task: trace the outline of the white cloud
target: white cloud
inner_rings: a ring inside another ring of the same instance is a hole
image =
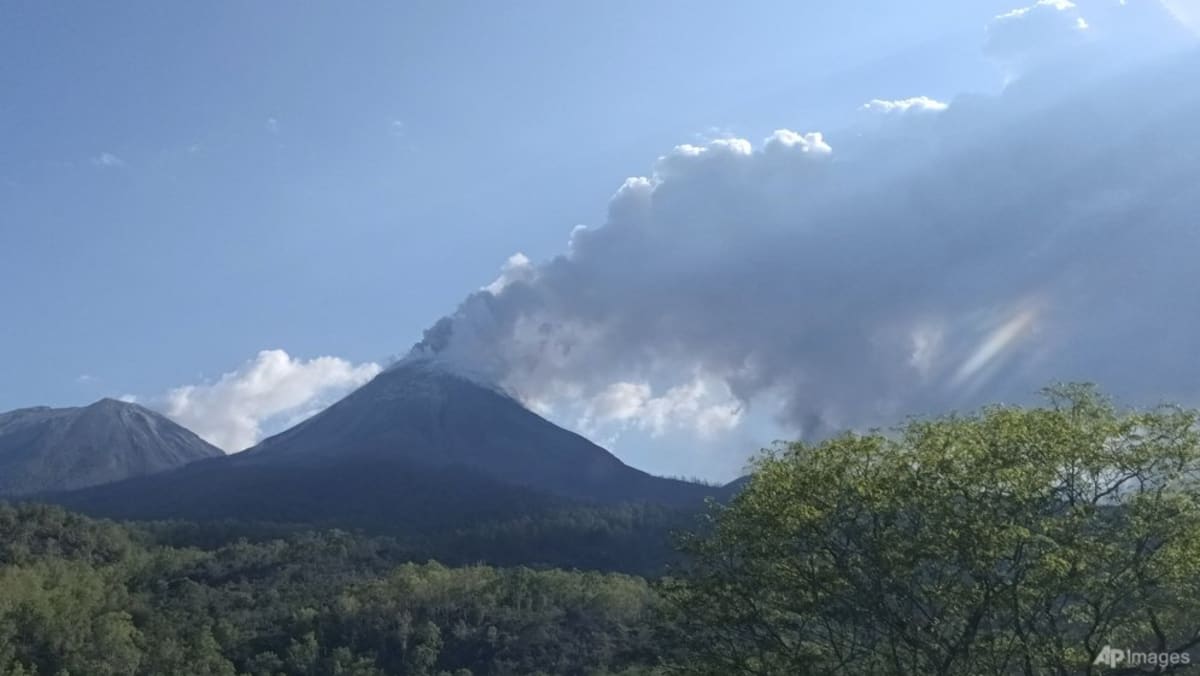
[[[774,130],[772,135],[764,141],[764,151],[769,152],[776,148],[780,148],[790,151],[820,155],[827,155],[832,153],[832,148],[825,140],[822,134],[818,132],[813,132],[802,134],[786,129]],[[745,155],[750,153],[749,143],[743,140],[733,139],[745,144]]]
[[[995,19],[1000,21],[1016,19],[1023,17],[1034,11],[1044,8],[1047,9],[1052,9],[1059,12],[1076,9],[1077,5],[1069,0],[1039,0],[1033,5],[1014,9],[996,16]]]
[[[867,111],[886,114],[901,114],[911,112],[917,113],[940,112],[948,109],[948,104],[925,96],[920,96],[897,100],[890,100],[874,99],[860,107]]]
[[[125,161],[110,152],[105,152],[91,158],[90,162],[94,166],[102,168],[121,168],[126,166]]]
[[[178,387],[167,393],[158,406],[165,414],[227,452],[236,452],[251,446],[261,439],[264,425],[271,421],[279,421],[282,425],[293,424],[320,411],[339,397],[370,380],[380,371],[380,366],[373,363],[354,364],[336,357],[319,357],[308,360],[294,358],[282,350],[265,350],[237,370],[226,373],[215,382]]]

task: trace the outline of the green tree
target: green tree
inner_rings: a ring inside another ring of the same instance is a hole
[[[727,507],[714,510],[711,527],[682,540],[692,559],[680,575],[664,584],[680,642],[678,670],[690,674],[1091,674],[1106,669],[1092,663],[1105,646],[1159,653],[1188,651],[1200,644],[1200,498],[1197,491],[1200,445],[1195,412],[1168,406],[1146,412],[1120,412],[1088,386],[1064,386],[1047,391],[1048,403],[1040,408],[993,407],[977,414],[911,422],[894,434],[849,434],[814,445],[796,443],[762,456],[746,489]]]
[[[138,664],[137,632],[128,613],[121,608],[126,601],[124,588],[114,584],[110,577],[79,562],[55,560],[26,567],[0,567],[0,674],[37,674],[47,676],[93,675],[98,676],[117,676],[135,673]]]

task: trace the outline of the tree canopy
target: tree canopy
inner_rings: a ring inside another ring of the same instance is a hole
[[[89,519],[54,507],[0,505],[0,676],[202,676],[383,676],[485,676],[647,674],[657,659],[652,641],[656,596],[646,579],[621,574],[470,565],[452,568],[433,562],[404,562],[410,553],[391,541],[337,531],[299,532],[253,541],[238,538],[206,549],[160,544],[160,539],[183,540],[189,531],[177,525],[123,525]],[[210,528],[194,534],[204,541],[214,536]]]
[[[1150,411],[1122,412],[1088,386],[1048,389],[1046,405],[1038,408],[991,407],[978,414],[912,421],[894,433],[847,434],[818,444],[794,443],[761,457],[746,489],[714,517],[711,532],[689,536],[682,544],[692,561],[666,589],[684,645],[682,672],[693,674],[1097,674],[1096,659],[1107,647],[1159,654],[1185,652],[1200,643],[1200,499],[1196,490],[1200,445],[1195,412],[1166,406]]]

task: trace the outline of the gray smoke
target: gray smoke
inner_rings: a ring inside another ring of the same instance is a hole
[[[678,147],[659,159],[648,176],[630,179],[613,195],[604,224],[574,230],[566,253],[542,264],[514,255],[499,278],[429,330],[411,356],[436,359],[503,384],[536,407],[574,406],[581,426],[612,419],[656,432],[679,421],[702,432],[732,428],[747,411],[768,411],[792,433],[819,435],[839,428],[892,424],[898,417],[1027,396],[1051,380],[1092,380],[1126,399],[1151,403],[1162,398],[1195,399],[1200,375],[1200,278],[1195,261],[1200,249],[1200,61],[1192,36],[1157,3],[1080,3],[1049,0],[993,20],[985,48],[1013,80],[999,96],[961,96],[945,105],[928,99],[868,102],[839,134],[777,132],[760,144],[730,138]],[[1124,49],[1152,34],[1156,51]]]

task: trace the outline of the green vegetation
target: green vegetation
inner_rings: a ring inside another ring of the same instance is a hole
[[[646,580],[626,575],[476,566],[448,568],[438,564],[397,563],[389,541],[352,536],[341,532],[301,533],[262,542],[237,541],[208,551],[151,544],[152,531],[91,520],[50,506],[0,507],[0,675],[97,676],[124,674],[340,674],[344,675],[645,674],[638,666],[655,661],[649,621],[656,601]]]
[[[1188,651],[1200,644],[1200,440],[1195,413],[1173,408],[1122,414],[1086,387],[1055,390],[1043,409],[993,408],[976,415],[912,422],[894,434],[845,435],[816,445],[794,444],[763,456],[743,492],[678,543],[687,558],[666,577],[476,565],[470,559],[515,563],[542,542],[564,557],[608,567],[585,533],[608,532],[624,537],[663,518],[633,507],[620,518],[575,512],[447,533],[437,546],[455,566],[421,562],[425,546],[331,530],[310,532],[262,524],[115,524],[43,506],[0,507],[0,676],[208,675],[567,675],[1042,674],[1120,673],[1092,663],[1105,646],[1156,653]],[[1161,673],[1144,666],[1123,673]]]
[[[667,585],[689,674],[1099,674],[1093,662],[1106,646],[1154,653],[1183,652],[1200,645],[1200,452],[1195,413],[1173,408],[1121,415],[1089,388],[1076,386],[1049,391],[1049,407],[1038,409],[992,408],[977,416],[912,422],[897,435],[848,435],[814,446],[795,444],[762,459],[748,487],[716,517],[713,533],[686,541],[692,563],[681,581]]]

